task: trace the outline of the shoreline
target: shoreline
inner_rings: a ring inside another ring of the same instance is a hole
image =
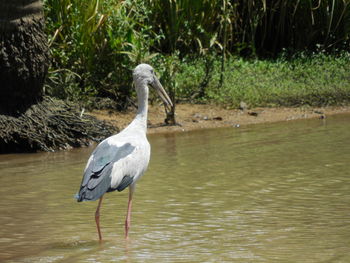
[[[292,108],[286,107],[274,107],[270,108],[264,107],[258,107],[244,110],[236,109],[226,109],[216,105],[200,104],[176,104],[176,120],[179,125],[173,126],[164,126],[165,113],[163,106],[149,106],[148,121],[148,129],[147,134],[169,133],[178,132],[184,132],[202,129],[218,128],[223,127],[237,127],[254,124],[263,123],[270,123],[283,121],[287,121],[316,118],[323,119],[330,115],[339,114],[350,114],[350,105],[346,106],[308,107],[310,106]],[[132,121],[136,114],[136,110],[122,112],[103,110],[95,110],[89,113],[98,119],[106,121],[117,127],[121,130],[127,126]]]

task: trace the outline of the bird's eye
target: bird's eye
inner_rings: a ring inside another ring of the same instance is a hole
[[[152,68],[150,71],[153,75],[154,73],[153,69]]]

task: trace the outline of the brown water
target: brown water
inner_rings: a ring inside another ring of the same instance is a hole
[[[188,133],[150,136],[152,147],[152,160],[148,171],[138,184],[134,200],[132,224],[129,241],[124,240],[124,220],[127,202],[127,191],[107,194],[102,207],[101,224],[105,242],[99,244],[94,221],[95,202],[77,203],[73,198],[81,180],[81,175],[87,159],[93,148],[89,148],[56,153],[9,155],[0,156],[0,262],[236,262],[350,262],[350,116],[339,115],[325,120],[310,120],[264,125],[200,131]]]

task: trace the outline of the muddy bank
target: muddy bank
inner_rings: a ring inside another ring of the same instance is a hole
[[[73,104],[69,104],[59,100],[47,97],[44,97],[43,101],[33,105],[24,113],[16,117],[5,115],[0,115],[0,153],[28,152],[45,151],[52,151],[84,146],[88,145],[93,141],[98,142],[118,131],[117,127],[112,126],[104,121],[98,120],[95,117],[85,114]]]
[[[158,133],[181,132],[205,128],[234,127],[260,123],[266,123],[284,121],[290,121],[299,119],[318,118],[323,119],[330,115],[342,113],[350,113],[350,106],[327,107],[317,108],[310,107],[290,108],[283,107],[275,108],[230,109],[224,109],[215,105],[177,104],[176,119],[180,126],[163,126],[165,117],[163,106],[149,106],[149,123],[148,134]],[[121,129],[127,126],[135,116],[136,110],[125,112],[117,112],[111,111],[97,110],[90,113],[94,116],[101,120],[107,121]]]

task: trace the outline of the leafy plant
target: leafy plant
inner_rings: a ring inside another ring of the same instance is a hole
[[[88,96],[107,96],[117,100],[119,109],[127,108],[133,94],[131,72],[135,65],[142,62],[155,63],[155,69],[170,69],[168,74],[177,84],[175,93],[178,98],[199,101],[217,100],[234,105],[241,99],[245,99],[255,93],[253,103],[259,104],[266,103],[268,95],[278,93],[268,87],[260,88],[275,66],[279,65],[283,70],[290,63],[298,68],[304,60],[320,61],[309,55],[293,60],[293,54],[303,51],[314,51],[325,55],[322,59],[327,59],[326,53],[349,49],[350,23],[350,0],[305,1],[295,0],[291,1],[283,0],[276,1],[256,0],[239,1],[181,0],[93,0],[89,1],[65,0],[44,0],[50,48],[52,55],[52,64],[46,88],[47,92],[71,99],[85,101]],[[255,74],[249,63],[238,59],[241,63],[234,62],[231,55],[254,59],[259,57],[272,58],[280,58],[278,64],[268,64],[267,60],[250,62],[259,69]],[[290,94],[288,87],[282,92],[287,92],[285,97],[297,99],[309,93],[305,91],[306,87],[301,81],[298,93]],[[241,71],[251,77],[243,79],[233,73]],[[233,82],[241,82],[241,87],[230,88]],[[258,75],[261,67],[266,74]],[[169,61],[176,64],[172,70]],[[281,75],[275,68],[275,76]],[[283,57],[290,62],[281,62]],[[228,95],[226,100],[223,94]]]

